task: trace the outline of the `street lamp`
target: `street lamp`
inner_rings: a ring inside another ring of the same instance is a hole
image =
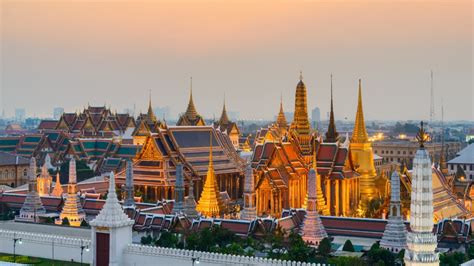
[[[16,262],[16,245],[18,241],[18,244],[22,244],[22,238],[18,238],[16,237],[16,233],[14,233],[13,244],[13,261]]]
[[[89,252],[89,247],[88,245],[84,245],[83,240],[81,240],[81,261],[80,263],[82,266],[83,262],[83,254],[84,250],[87,252]]]
[[[195,257],[194,254],[194,250],[192,253],[192,259],[191,257],[192,261],[192,266],[196,265],[194,264],[198,264],[200,263],[199,258],[200,257]]]

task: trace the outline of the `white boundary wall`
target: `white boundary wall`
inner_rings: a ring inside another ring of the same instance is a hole
[[[188,266],[192,264],[192,258],[199,258],[200,265],[205,266],[227,265],[240,266],[265,265],[272,266],[318,266],[321,264],[316,264],[251,257],[205,252],[177,249],[150,246],[135,244],[128,244],[123,253],[121,265],[132,266],[160,265],[177,266]],[[0,253],[6,253],[13,254],[13,238],[22,238],[22,244],[16,244],[16,254],[51,259],[80,262],[81,244],[91,246],[91,239],[85,239],[27,232],[4,230],[0,230]],[[84,263],[92,263],[92,249],[87,253],[84,249],[83,260]]]
[[[254,265],[289,266],[316,266],[321,264],[315,264],[289,261],[285,261],[262,258],[250,257],[215,253],[176,249],[141,245],[133,244],[129,244],[124,252],[124,265],[131,266],[158,265],[179,266],[187,266],[192,265],[192,258],[199,258],[200,266],[220,265],[249,266]]]
[[[52,235],[50,234],[44,234],[16,231],[4,230],[0,230],[0,253],[6,253],[13,254],[13,238],[22,238],[22,244],[16,243],[16,254],[21,255],[66,261],[70,261],[73,260],[80,263],[81,255],[81,244],[91,247],[91,243],[90,239],[85,239]],[[92,263],[92,251],[87,252],[84,248],[83,257],[83,263]]]

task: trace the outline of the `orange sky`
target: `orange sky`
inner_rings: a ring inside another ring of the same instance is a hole
[[[447,119],[474,119],[472,73],[472,1],[215,1],[27,1],[0,0],[2,29],[2,100],[4,109],[11,113],[14,107],[26,107],[28,112],[46,115],[55,106],[64,106],[69,112],[89,102],[99,104],[106,102],[119,110],[136,104],[138,109],[145,109],[147,93],[152,88],[155,105],[169,105],[174,113],[184,111],[187,98],[189,76],[194,76],[197,108],[207,117],[219,114],[224,90],[228,96],[229,109],[239,111],[243,118],[272,118],[277,111],[280,92],[284,94],[286,110],[291,111],[298,72],[302,68],[308,88],[309,107],[320,106],[324,115],[328,109],[329,72],[335,75],[336,119],[353,118],[356,103],[354,98],[357,78],[362,77],[367,86],[364,90],[368,116],[372,119],[412,119],[427,118],[429,111],[429,98],[424,97],[429,90],[429,69],[435,70],[437,106],[443,97]],[[17,92],[29,93],[34,97],[27,99]],[[79,90],[83,93],[70,98],[71,92]],[[55,95],[59,98],[53,100],[47,95]],[[269,98],[265,103],[260,102],[262,97]],[[35,104],[36,99],[42,99],[42,104]],[[399,110],[401,102],[405,102],[403,110]]]

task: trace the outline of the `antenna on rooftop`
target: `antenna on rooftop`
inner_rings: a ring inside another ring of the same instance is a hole
[[[431,69],[430,76],[431,80],[430,93],[430,125],[428,126],[432,127],[433,122],[435,119],[435,113],[434,98],[434,94],[433,77],[433,72]]]

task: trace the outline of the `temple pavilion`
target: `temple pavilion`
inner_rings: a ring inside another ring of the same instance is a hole
[[[176,166],[181,163],[183,168],[185,195],[188,195],[190,179],[194,184],[194,198],[198,201],[202,192],[210,161],[209,150],[212,142],[213,169],[218,187],[220,192],[227,192],[231,199],[237,199],[242,197],[243,189],[245,162],[240,158],[228,136],[212,126],[168,126],[160,128],[156,133],[150,133],[143,146],[133,162],[134,187],[141,191],[145,200],[175,199],[174,193],[176,178]],[[118,185],[125,183],[126,171],[124,170],[116,175]]]

